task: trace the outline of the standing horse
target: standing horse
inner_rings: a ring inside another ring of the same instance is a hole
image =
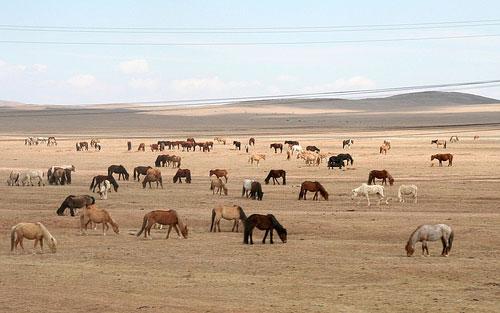
[[[281,154],[283,151],[283,144],[279,143],[274,143],[270,144],[270,149],[273,149],[274,148],[275,152],[276,154],[278,149],[279,149]]]
[[[77,196],[73,195],[69,195],[64,200],[59,208],[56,212],[58,216],[64,216],[64,212],[68,207],[70,210],[70,214],[71,216],[75,216],[75,210],[81,208],[85,207],[92,204],[95,204],[95,199],[93,196],[87,195],[81,195]]]
[[[242,197],[245,196],[246,196],[247,199],[251,190],[252,183],[256,181],[255,180],[249,179],[244,179],[243,183],[242,192]]]
[[[410,196],[414,199],[414,203],[417,203],[417,193],[418,189],[416,185],[401,185],[398,190],[398,196],[399,202],[405,202],[405,197],[409,197]]]
[[[294,145],[299,145],[299,142],[297,141],[291,140],[288,140],[284,141],[285,146],[286,145],[289,145],[290,147]]]
[[[172,156],[171,156],[167,154],[161,154],[163,155],[158,155],[155,161],[155,166],[158,167],[163,167],[168,166],[172,159]]]
[[[224,169],[214,169],[209,171],[209,176],[210,178],[213,174],[214,175],[218,178],[224,177],[225,179],[226,184],[228,180],[228,171]]]
[[[107,200],[107,195],[111,190],[111,183],[107,180],[104,180],[99,188],[98,192],[101,200]]]
[[[210,190],[214,191],[213,192],[213,194],[217,193],[220,195],[222,195],[222,191],[224,191],[224,195],[228,195],[228,190],[223,181],[222,180],[222,179],[215,177],[211,177],[211,183]]]
[[[46,241],[52,253],[55,253],[57,249],[57,242],[56,240],[47,229],[40,221],[35,223],[19,223],[11,228],[11,253],[19,245],[24,251],[23,240],[25,238],[31,240],[35,240],[34,245],[35,250],[38,244],[40,242],[40,249],[43,254],[43,241]]]
[[[244,221],[247,218],[245,213],[241,207],[236,205],[230,206],[226,206],[220,205],[212,209],[211,225],[210,232],[217,232],[217,228],[221,233],[220,224],[221,219],[230,220],[234,220],[233,226],[231,232],[239,232],[239,225],[240,221]]]
[[[306,151],[317,152],[319,153],[320,151],[320,149],[315,146],[309,145],[311,146],[307,146],[306,149]]]
[[[141,151],[145,152],[145,143],[140,143],[138,147],[138,150],[136,151]]]
[[[346,139],[348,140],[343,140],[343,149],[346,149],[346,146],[349,150],[351,147],[351,146],[354,142],[354,140],[350,139]]]
[[[150,144],[150,148],[152,152],[157,151],[159,151],[159,145],[157,144]]]
[[[320,193],[323,198],[323,199],[328,200],[328,193],[325,189],[319,182],[315,181],[314,182],[310,181],[304,181],[301,185],[301,189],[300,191],[298,200],[307,200],[306,197],[307,192],[315,192],[314,197],[313,195],[313,200],[318,200],[319,202],[318,192]]]
[[[151,228],[156,224],[165,225],[169,225],[166,237],[167,240],[173,227],[181,239],[181,234],[184,239],[188,239],[188,231],[187,224],[184,223],[175,210],[156,210],[148,213],[144,215],[143,220],[142,226],[140,230],[136,235],[138,238],[144,231],[144,237],[152,239],[151,236]]]
[[[336,167],[337,167],[340,169],[345,166],[343,159],[337,156],[331,156],[328,161],[327,165],[328,169],[332,169]]]
[[[173,183],[176,183],[178,179],[179,183],[182,183],[181,177],[185,177],[185,182],[189,184],[190,182],[191,184],[191,173],[189,169],[178,169],[174,177],[173,178]]]
[[[39,170],[23,170],[19,172],[18,177],[17,184],[22,183],[23,186],[34,186],[33,182],[35,181],[33,180],[37,180],[38,187],[39,186],[44,186],[43,180],[44,174],[44,172]]]
[[[376,194],[379,198],[378,205],[380,205],[381,200],[385,197],[384,194],[384,187],[380,185],[370,185],[363,183],[361,186],[356,188],[352,190],[351,198],[353,201],[355,197],[359,197],[362,196],[366,197],[368,206],[371,206],[369,195]],[[359,200],[358,202],[358,206],[359,204],[361,200]],[[386,200],[386,205],[388,202],[388,200]]]
[[[152,188],[151,183],[152,182],[156,182],[158,190],[159,184],[163,190],[161,171],[157,169],[152,168],[147,170],[147,173],[142,183],[144,189],[146,188],[146,184],[149,183],[150,190]]]
[[[370,171],[367,184],[369,185],[374,184],[376,184],[375,179],[382,179],[382,186],[383,184],[387,185],[387,179],[389,180],[389,184],[392,186],[394,182],[394,180],[387,170],[383,169],[385,170],[374,170]]]
[[[265,215],[257,214],[251,214],[248,218],[244,220],[244,244],[253,244],[253,231],[255,227],[261,230],[265,230],[265,234],[262,241],[264,245],[268,234],[270,233],[270,244],[273,244],[273,231],[275,228],[279,236],[283,243],[287,243],[287,231],[277,220],[274,215],[270,214]]]
[[[278,186],[279,184],[278,178],[282,178],[282,181],[283,185],[286,185],[286,171],[285,171],[281,169],[277,170],[271,169],[265,180],[265,184],[269,184],[270,179],[272,178],[273,180],[273,184],[274,186],[277,182]]]
[[[76,143],[76,151],[83,151],[85,148],[85,151],[88,151],[88,142],[78,142],[80,143]]]
[[[437,159],[439,162],[439,166],[442,166],[442,162],[444,161],[448,161],[448,166],[452,166],[453,164],[453,155],[448,153],[446,154],[436,154],[431,156],[431,162],[435,159]]]
[[[353,165],[353,161],[354,163],[352,156],[349,154],[338,154],[337,156],[340,160],[345,161],[346,161],[346,165]]]
[[[249,140],[248,145],[251,146],[255,146],[255,138],[251,137]]]
[[[449,140],[451,142],[449,143],[454,143],[459,141],[459,140],[458,136],[454,135],[452,136],[451,136]]]
[[[133,175],[134,181],[137,179],[137,181],[140,181],[140,175],[147,175],[147,170],[153,168],[150,166],[139,166],[134,168],[134,177]]]
[[[47,175],[48,183],[51,185],[55,184],[56,185],[60,185],[71,184],[71,170],[69,169],[65,169],[57,167],[52,167],[48,170]]]
[[[108,176],[112,176],[113,173],[118,173],[118,177],[119,181],[121,178],[128,181],[129,179],[129,174],[123,165],[112,165],[108,167]]]
[[[118,187],[119,187],[118,183],[116,181],[113,176],[103,175],[96,175],[98,176],[94,176],[90,186],[89,190],[92,190],[92,192],[95,192],[95,188],[99,187],[100,190],[100,184],[106,180],[107,180],[112,184],[115,191],[116,192],[118,191]]]
[[[52,137],[48,137],[47,144],[47,146],[57,146],[57,142],[55,138],[56,137],[50,136]]]
[[[447,257],[451,250],[454,237],[454,233],[450,226],[443,224],[429,225],[428,224],[419,226],[411,235],[405,247],[406,252],[408,257],[412,256],[415,250],[415,244],[418,242],[422,242],[422,255],[429,256],[429,251],[427,245],[427,241],[434,241],[441,240],[443,247],[442,251],[441,256]]]
[[[390,151],[390,146],[388,146],[385,144],[384,144],[380,146],[379,150],[379,154],[384,154],[386,155],[388,151],[389,149]]]
[[[261,160],[266,160],[266,155],[264,154],[259,154],[253,153],[248,160],[248,163],[251,163],[253,165],[254,162],[256,162],[258,167]]]
[[[86,206],[83,211],[83,214],[80,215],[80,230],[81,234],[86,234],[87,226],[91,223],[98,224],[102,223],[103,231],[103,236],[105,236],[106,232],[109,228],[108,222],[112,227],[113,231],[117,234],[119,234],[119,227],[117,223],[113,220],[108,212],[104,209],[98,208],[93,203],[92,205]]]
[[[241,142],[237,141],[233,141],[233,145],[235,146],[235,149],[241,150]]]
[[[297,159],[301,158],[304,159],[306,165],[312,165],[319,166],[321,159],[317,153],[315,153],[308,151],[302,151],[297,154]]]
[[[442,145],[445,150],[447,147],[447,142],[445,141],[440,140],[436,139],[435,140],[431,140],[431,144],[436,144],[437,149],[438,148]]]

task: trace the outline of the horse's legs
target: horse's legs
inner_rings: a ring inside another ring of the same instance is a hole
[[[274,231],[273,227],[271,227],[270,232],[270,244],[271,244],[275,243],[273,241],[273,231]]]
[[[368,193],[366,194],[367,202],[367,206],[371,206],[370,199]]]
[[[181,235],[177,224],[173,224],[175,225],[173,226],[177,234],[179,239],[181,239]]]
[[[239,220],[235,219],[233,225],[231,232],[234,232],[235,228],[237,227],[238,221]]]
[[[101,223],[103,224],[102,229],[103,227],[103,236],[107,235],[106,234],[105,226],[107,225],[106,222]]]
[[[43,252],[43,238],[39,239],[39,240],[41,251],[42,254]]]
[[[442,166],[442,162],[443,161],[439,160],[439,166]]]
[[[216,221],[216,227],[217,227],[219,232],[221,232],[220,225],[221,218],[218,218]]]
[[[170,238],[169,237],[169,233],[170,234],[172,228],[172,224],[170,224],[167,232],[166,239]]]
[[[254,226],[252,226],[249,233],[250,243],[251,244],[253,244],[253,232]]]
[[[303,199],[306,200],[308,200],[306,198],[307,190],[304,190]]]
[[[266,229],[265,234],[263,238],[262,243],[265,244],[265,241],[269,232],[269,229]]]
[[[441,239],[443,247],[442,251],[441,256],[446,256],[447,252],[447,241],[443,235],[441,238]]]

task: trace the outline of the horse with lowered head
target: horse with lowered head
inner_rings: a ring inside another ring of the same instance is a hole
[[[422,242],[422,254],[428,256],[429,256],[429,251],[427,245],[427,241],[434,241],[441,240],[443,247],[441,254],[441,256],[447,257],[451,250],[454,237],[454,233],[450,226],[443,224],[429,225],[428,224],[419,226],[411,235],[405,247],[406,252],[408,257],[412,256],[415,250],[415,244],[418,242]]]
[[[273,180],[273,184],[274,186],[277,182],[278,186],[279,184],[278,178],[282,178],[282,181],[283,185],[286,185],[286,171],[281,169],[276,170],[272,169],[271,169],[265,180],[265,184],[269,184],[270,179],[272,178]]]
[[[105,237],[106,232],[109,228],[109,223],[112,227],[113,231],[117,234],[119,234],[119,227],[111,217],[109,213],[105,209],[97,208],[94,203],[90,205],[85,207],[82,214],[80,216],[80,228],[81,234],[86,234],[87,226],[91,223],[98,224],[102,223],[103,227],[103,234]]]
[[[228,195],[228,190],[225,184],[222,180],[222,179],[215,177],[211,177],[211,183],[210,190],[214,191],[213,192],[213,194],[217,193],[220,195],[222,195],[222,190],[224,193],[224,195]]]
[[[83,208],[89,205],[94,204],[95,204],[95,199],[93,196],[87,195],[69,195],[64,200],[59,208],[56,212],[58,216],[63,216],[66,209],[67,208],[71,209],[70,210],[70,214],[71,216],[75,216],[75,210],[81,208]]]
[[[181,239],[181,234],[184,239],[188,239],[188,231],[187,224],[184,223],[175,210],[154,210],[144,215],[142,227],[136,235],[138,238],[144,231],[144,237],[152,239],[150,234],[152,226],[156,224],[165,225],[169,225],[169,228],[167,232],[166,239],[168,239],[172,228],[174,228]]]
[[[134,168],[134,172],[133,176],[134,180],[140,181],[140,175],[147,175],[147,171],[153,167],[150,166],[139,166]]]
[[[307,200],[306,197],[307,192],[314,192],[313,200],[317,200],[319,201],[318,193],[326,200],[328,200],[328,193],[325,189],[319,182],[315,181],[314,182],[310,181],[304,181],[301,185],[301,189],[300,191],[298,200]]]
[[[118,183],[116,181],[113,176],[109,175],[96,175],[98,176],[94,176],[90,186],[89,190],[92,190],[92,192],[95,192],[95,189],[98,188],[100,189],[101,183],[107,180],[112,184],[115,191],[116,192],[118,191],[118,187],[119,187]]]
[[[117,173],[118,174],[118,178],[119,180],[122,178],[128,181],[129,179],[129,174],[123,165],[112,165],[108,167],[108,176],[112,176],[113,173]]]
[[[149,183],[150,190],[152,188],[151,183],[152,182],[156,182],[158,188],[159,184],[163,190],[161,171],[157,169],[152,168],[147,170],[147,173],[142,183],[143,187],[143,189],[146,188],[146,184]]]
[[[173,183],[177,183],[175,182],[179,181],[179,183],[183,183],[182,182],[181,178],[183,177],[185,178],[185,182],[189,184],[190,182],[191,184],[191,173],[189,169],[178,169],[176,173],[173,178]]]
[[[11,253],[19,245],[24,251],[23,240],[25,238],[31,240],[35,240],[34,245],[35,250],[39,242],[42,254],[43,252],[43,241],[46,241],[52,253],[55,253],[57,249],[57,242],[56,240],[47,229],[40,221],[35,223],[19,223],[11,228]]]
[[[393,178],[388,171],[384,169],[385,170],[374,170],[370,171],[367,184],[369,185],[374,184],[376,184],[375,179],[382,179],[382,185],[385,184],[387,185],[387,180],[389,180],[389,184],[392,186],[394,182]]]
[[[254,228],[258,228],[260,230],[265,230],[265,234],[262,241],[264,245],[268,234],[270,235],[270,244],[273,244],[273,232],[275,228],[279,236],[283,243],[287,243],[287,231],[278,221],[274,215],[270,214],[265,215],[257,214],[251,214],[247,219],[243,220],[244,224],[244,244],[253,244],[253,232]]]
[[[209,171],[209,177],[213,175],[214,175],[218,178],[224,177],[225,179],[226,184],[228,180],[228,171],[224,169],[214,169]]]
[[[219,232],[221,232],[220,227],[220,223],[221,219],[230,220],[234,220],[233,226],[231,232],[239,231],[239,225],[240,221],[244,221],[247,218],[245,213],[241,207],[236,205],[230,206],[219,205],[212,210],[212,214],[210,232],[217,232],[217,228]]]

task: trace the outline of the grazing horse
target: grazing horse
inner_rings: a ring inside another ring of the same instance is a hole
[[[163,190],[161,171],[157,169],[152,168],[147,170],[147,173],[142,183],[144,189],[146,188],[146,184],[149,183],[150,190],[152,188],[151,183],[152,182],[156,182],[158,190],[159,184]]]
[[[354,142],[354,140],[350,139],[346,139],[348,140],[343,140],[343,149],[346,149],[346,146],[349,150],[351,147],[351,146]]]
[[[474,142],[476,140],[479,140],[480,137],[477,135],[476,134],[473,138]]]
[[[98,176],[94,176],[90,186],[89,190],[92,190],[92,192],[95,192],[95,188],[99,187],[100,190],[101,183],[107,180],[112,184],[115,191],[116,192],[118,191],[118,187],[119,187],[118,183],[116,181],[113,176],[105,175],[96,175]]]
[[[185,182],[189,184],[190,182],[191,184],[191,173],[189,169],[178,169],[174,177],[173,178],[173,183],[176,183],[178,179],[179,183],[182,183],[181,177],[185,177]]]
[[[119,181],[121,178],[128,181],[129,179],[129,174],[123,165],[112,165],[108,167],[108,176],[112,176],[113,173],[118,173],[118,177]]]
[[[150,144],[150,148],[152,152],[157,151],[159,151],[159,145],[157,144]]]
[[[278,149],[279,149],[281,154],[283,151],[283,144],[279,143],[274,143],[270,144],[270,149],[273,149],[274,148],[275,152],[276,154]]]
[[[442,166],[442,162],[444,161],[448,161],[448,166],[452,166],[453,164],[453,155],[448,153],[446,154],[436,154],[431,156],[431,160],[432,162],[435,158],[436,159],[439,161],[439,166]]]
[[[262,187],[260,182],[255,181],[251,183],[250,198],[254,200],[256,199],[260,201],[262,200],[264,193],[262,190]]]
[[[106,232],[109,228],[108,222],[112,227],[113,231],[117,234],[119,234],[119,227],[117,223],[112,219],[110,215],[105,209],[97,208],[94,203],[86,207],[83,210],[83,214],[80,215],[80,230],[81,234],[86,234],[87,227],[91,222],[95,224],[102,224],[103,230],[103,236],[105,236]]]
[[[266,160],[266,155],[264,154],[259,154],[253,153],[248,160],[248,163],[251,163],[253,165],[254,162],[256,162],[258,167],[261,160]]]
[[[363,183],[362,185],[352,190],[351,198],[353,201],[355,197],[359,197],[362,196],[366,197],[368,206],[371,206],[369,195],[376,194],[379,198],[378,205],[380,205],[381,200],[385,197],[384,194],[384,187],[380,185],[370,185]],[[358,206],[359,204],[361,200],[359,200],[358,202]],[[386,200],[386,205],[388,202],[388,200]]]
[[[304,181],[301,185],[301,189],[300,191],[298,200],[307,200],[306,197],[307,192],[315,192],[314,197],[313,195],[313,200],[318,200],[319,202],[318,192],[320,193],[324,200],[328,200],[328,193],[325,189],[319,182],[315,181],[314,182],[310,181]]]
[[[98,190],[99,195],[101,200],[107,200],[107,195],[111,190],[111,184],[108,180],[104,180],[106,181],[103,181]]]
[[[302,147],[301,146],[297,144],[298,145],[294,145],[290,146],[290,150],[291,150],[293,156],[294,151],[295,152],[299,153],[303,151]]]
[[[195,151],[195,143],[190,141],[185,141],[187,142],[183,142],[179,145],[182,147],[182,151],[189,151],[187,152],[191,151],[192,148],[193,152]]]
[[[251,190],[252,183],[256,181],[255,180],[249,179],[244,179],[243,183],[242,192],[242,197],[245,196],[248,198]]]
[[[286,145],[289,145],[290,147],[295,145],[299,145],[299,142],[298,141],[288,140],[286,141],[284,141],[285,146]]]
[[[77,196],[73,195],[70,195],[65,198],[58,210],[56,211],[57,215],[62,216],[64,215],[64,211],[68,208],[70,209],[70,214],[71,216],[75,216],[75,210],[81,208],[85,207],[92,204],[95,204],[95,199],[93,196],[87,195],[81,195]]]
[[[167,240],[173,227],[181,239],[181,234],[184,239],[188,239],[188,231],[187,224],[184,223],[175,210],[155,210],[145,214],[143,218],[143,222],[142,226],[140,230],[136,235],[138,238],[144,231],[144,237],[152,239],[151,234],[151,228],[156,224],[165,225],[169,225],[166,237]]]
[[[268,234],[270,233],[270,244],[273,244],[273,230],[276,229],[278,235],[283,243],[287,243],[287,231],[277,220],[274,215],[270,214],[265,215],[257,214],[251,214],[247,219],[243,220],[244,226],[244,244],[253,244],[253,231],[255,227],[260,230],[264,230],[266,231],[262,241],[264,245]]]
[[[233,141],[233,145],[235,146],[235,149],[241,150],[241,142],[237,141]]]
[[[53,166],[48,170],[47,175],[48,182],[50,185],[54,185],[52,184],[58,185],[71,184],[71,169],[64,169],[59,167],[55,167]]]
[[[380,146],[379,150],[379,154],[384,154],[386,155],[388,151],[389,149],[390,151],[390,146],[388,146],[385,144],[384,144]]]
[[[439,146],[443,146],[444,149],[448,148],[447,147],[447,142],[442,140],[434,139],[436,140],[431,140],[431,144],[436,144],[436,147],[439,148]]]
[[[231,232],[239,232],[239,225],[240,221],[244,221],[247,217],[245,213],[241,207],[236,205],[230,206],[226,206],[220,205],[212,209],[211,225],[210,232],[217,232],[217,228],[221,233],[220,224],[221,219],[230,220],[234,220],[233,226]]]
[[[417,203],[417,193],[418,189],[416,185],[401,185],[398,190],[398,196],[399,202],[405,202],[405,197],[410,197],[410,196],[414,199],[414,203]]]
[[[11,171],[11,172],[7,181],[7,185],[10,186],[20,185],[19,184],[18,180],[19,178],[19,172],[17,172]]]
[[[139,166],[134,168],[134,177],[133,175],[134,181],[137,179],[137,181],[140,181],[140,175],[147,175],[147,170],[151,169],[153,167],[149,166]]]
[[[449,143],[454,143],[459,141],[459,140],[458,136],[454,135],[452,136],[451,136],[449,140],[451,142]]]
[[[319,166],[321,160],[318,154],[308,151],[307,152],[303,151],[297,154],[297,159],[301,158],[305,160],[306,165],[312,165]]]
[[[251,146],[255,146],[255,138],[251,137],[249,140],[248,145]]]
[[[141,151],[145,152],[145,143],[140,143],[138,147],[138,150],[136,151]]]
[[[211,183],[210,190],[214,191],[213,192],[213,194],[217,193],[220,195],[222,195],[222,191],[224,191],[224,195],[228,195],[228,190],[221,178],[215,177],[211,177]]]
[[[23,240],[25,238],[31,240],[35,240],[34,245],[34,250],[40,242],[40,249],[43,254],[43,241],[46,241],[52,253],[55,253],[57,249],[57,241],[42,223],[37,222],[35,223],[19,223],[11,228],[11,252],[13,252],[15,247],[16,251],[18,244],[24,251]]]
[[[283,185],[286,185],[286,171],[281,169],[275,170],[271,169],[265,180],[266,185],[267,183],[268,185],[271,178],[273,179],[273,185],[275,185],[277,183],[279,185],[278,177],[279,179],[280,177],[284,180],[282,180]]]
[[[97,149],[98,145],[99,143],[100,145],[100,140],[96,138],[92,138],[90,142],[90,146],[93,147]]]
[[[209,171],[209,176],[210,178],[213,174],[214,175],[218,178],[224,177],[225,179],[226,184],[228,180],[228,171],[224,169],[214,169]]]
[[[331,156],[328,161],[327,167],[330,169],[337,167],[340,169],[345,166],[343,159],[337,156]]]
[[[349,154],[338,154],[337,156],[340,160],[345,161],[346,161],[346,165],[353,165],[353,161],[354,163],[352,156]]]
[[[167,154],[162,154],[164,155],[158,155],[155,161],[155,166],[158,167],[163,167],[168,166],[172,159],[172,156],[171,156]]]
[[[306,151],[317,152],[319,153],[320,151],[320,149],[315,146],[309,145],[311,146],[307,146],[306,149]]]
[[[382,185],[385,184],[387,185],[387,179],[389,180],[389,184],[392,186],[394,182],[393,178],[388,171],[384,169],[385,170],[374,170],[370,171],[367,184],[369,185],[374,184],[376,184],[375,179],[382,179]]]
[[[78,142],[80,143],[76,143],[75,148],[76,146],[76,151],[83,151],[85,148],[85,151],[88,151],[88,142]]]
[[[47,144],[47,146],[57,146],[57,142],[55,138],[56,137],[50,136],[52,137],[48,137]]]
[[[45,174],[43,171],[37,170],[22,170],[17,173],[18,177],[17,181],[16,181],[18,186],[20,182],[24,186],[34,186],[33,181],[37,180],[38,187],[39,186],[45,185],[43,182],[43,178]]]
[[[406,252],[408,257],[412,256],[415,250],[415,244],[418,242],[422,242],[422,255],[430,256],[429,251],[427,245],[427,241],[434,241],[441,240],[443,247],[442,251],[441,256],[447,257],[451,250],[454,237],[454,233],[450,226],[443,224],[430,225],[426,224],[427,225],[421,225],[411,234],[409,239],[405,247]]]
[[[225,145],[226,143],[226,139],[221,137],[214,137],[214,141],[219,142],[217,143],[221,143]]]

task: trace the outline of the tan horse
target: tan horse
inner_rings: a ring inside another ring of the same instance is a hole
[[[380,146],[379,150],[379,154],[383,154],[382,153],[386,155],[388,151],[389,149],[390,151],[390,144],[389,146],[385,144],[384,144]]]
[[[176,231],[180,239],[182,234],[183,239],[188,239],[188,231],[187,224],[184,224],[180,218],[175,210],[156,210],[148,213],[143,217],[143,223],[140,231],[136,235],[138,238],[144,231],[144,237],[152,239],[150,232],[152,227],[156,224],[165,225],[169,225],[169,228],[167,232],[166,239],[168,239],[172,228],[173,227]]]
[[[31,240],[35,240],[34,245],[35,250],[39,242],[42,254],[43,252],[43,241],[46,241],[52,253],[56,252],[57,241],[56,240],[42,223],[38,222],[34,223],[19,223],[11,228],[11,252],[20,245],[24,252],[23,241],[24,238]]]
[[[152,188],[151,186],[151,182],[155,182],[157,183],[157,187],[158,189],[159,184],[163,190],[163,188],[161,172],[160,170],[153,168],[151,168],[147,170],[146,175],[142,183],[143,187],[143,189],[146,188],[146,184],[149,183],[149,187]]]
[[[214,141],[219,142],[217,143],[221,143],[225,145],[226,143],[226,139],[221,137],[214,137]]]
[[[222,180],[222,179],[216,177],[216,176],[212,176],[214,177],[211,177],[211,185],[210,190],[212,190],[214,195],[216,193],[222,195],[222,190],[224,191],[224,195],[226,195],[228,194],[228,190],[225,184]]]
[[[297,155],[297,159],[302,158],[305,162],[306,165],[312,165],[319,166],[321,160],[320,156],[316,153],[307,151],[302,151],[304,152],[299,152]]]
[[[106,210],[96,207],[95,204],[84,207],[83,213],[80,216],[80,228],[81,234],[86,234],[87,227],[91,222],[95,224],[101,224],[102,222],[103,228],[103,235],[106,235],[106,230],[110,229],[109,228],[108,223],[112,225],[113,231],[117,234],[119,234],[119,229],[118,224],[115,223],[108,212]]]
[[[266,159],[266,155],[264,154],[252,154],[248,161],[250,164],[251,162],[252,166],[255,161],[257,164],[257,166],[259,166],[259,162]]]
[[[220,226],[220,220],[223,219],[230,220],[234,220],[234,223],[231,232],[234,232],[234,230],[239,231],[239,224],[241,220],[245,220],[246,216],[243,210],[240,206],[235,205],[231,206],[226,206],[220,205],[212,210],[212,216],[211,223],[210,232],[214,231],[215,233],[217,230],[221,233]]]

